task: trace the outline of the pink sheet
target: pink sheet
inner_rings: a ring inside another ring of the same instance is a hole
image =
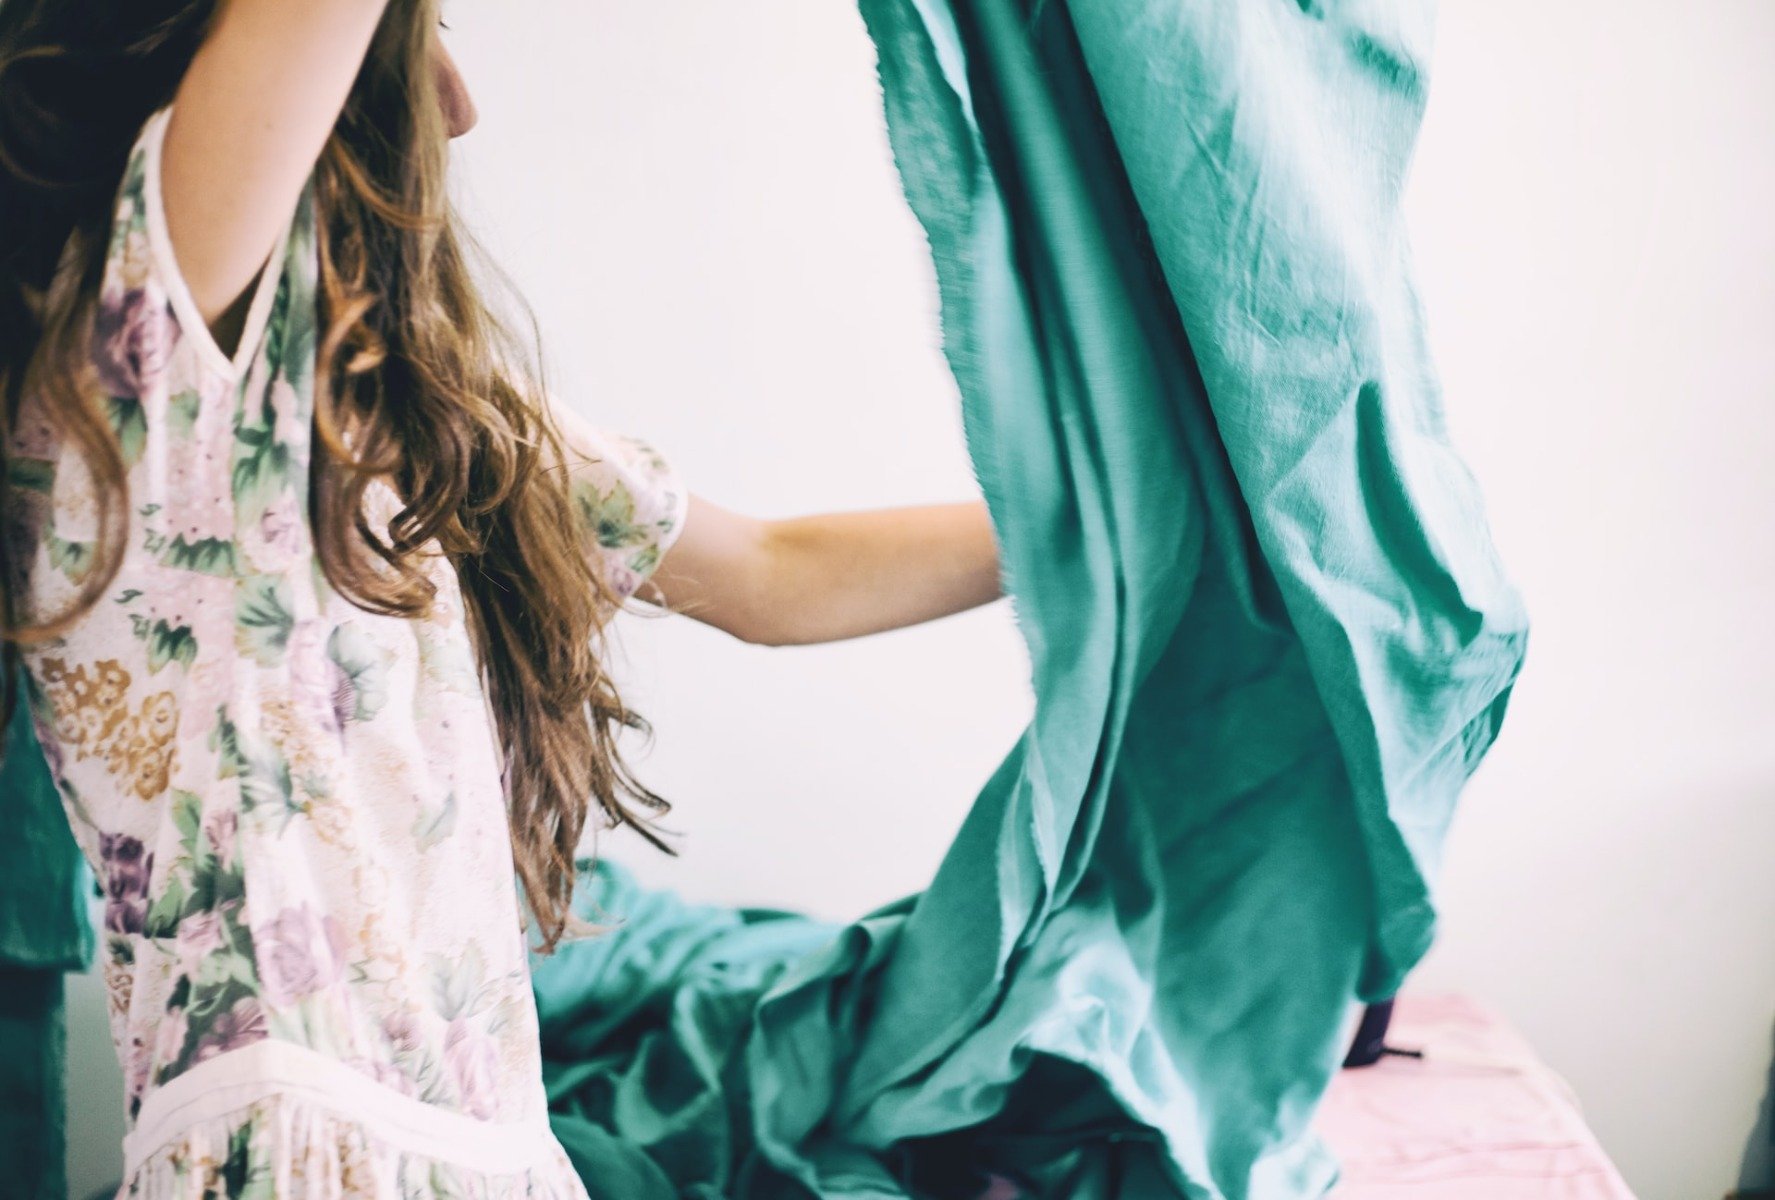
[[[1424,1060],[1389,1057],[1372,1067],[1339,1072],[1320,1109],[1317,1126],[1343,1163],[1343,1181],[1332,1195],[1339,1200],[1633,1200],[1633,1195],[1580,1116],[1570,1090],[1503,1019],[1472,1000],[1456,995],[1405,995],[1398,1000],[1387,1044],[1424,1051]]]

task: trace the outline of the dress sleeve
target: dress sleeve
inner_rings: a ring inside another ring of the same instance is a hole
[[[161,171],[162,148],[172,110],[169,106],[150,115],[131,150],[116,201],[94,330],[93,357],[101,385],[113,395],[146,398],[160,391],[171,375],[180,387],[197,387],[203,378],[235,379],[252,356],[267,324],[278,271],[289,236],[288,224],[253,286],[253,294],[236,355],[227,355],[216,343],[195,302],[174,256],[162,202]]]
[[[683,530],[691,496],[673,465],[648,443],[634,436],[592,424],[560,402],[551,401],[551,410],[564,439],[569,462],[571,496],[591,552],[610,587],[620,600],[627,600],[653,572]]]
[[[283,279],[293,223],[287,223],[257,280],[236,356],[231,359],[215,343],[180,274],[167,233],[160,186],[161,149],[172,108],[148,116],[131,147],[115,195],[85,357],[90,380],[115,435],[127,476],[130,526],[124,533],[124,570],[163,568],[220,576],[221,564],[231,561],[237,529],[233,485],[238,473],[235,394],[245,365],[258,356]],[[24,403],[12,453],[27,466],[21,477],[35,487],[28,509],[9,522],[26,539],[18,561],[31,562],[30,608],[45,613],[61,611],[79,592],[93,559],[103,506],[83,461],[63,448],[39,396]],[[145,627],[179,629],[181,621],[155,615]],[[179,589],[184,574],[157,581],[165,595]],[[152,598],[138,584],[132,590],[142,606]],[[124,608],[100,606],[116,616]]]

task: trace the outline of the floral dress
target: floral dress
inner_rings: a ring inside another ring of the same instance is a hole
[[[255,289],[238,354],[226,356],[212,339],[175,267],[160,206],[159,153],[170,109],[146,122],[120,189],[93,341],[94,364],[129,473],[127,555],[111,590],[69,632],[25,654],[32,715],[72,825],[106,893],[103,967],[129,1111],[124,1197],[582,1197],[586,1194],[547,1127],[538,1040],[496,742],[453,568],[441,555],[430,560],[437,602],[421,620],[368,614],[332,591],[318,566],[306,517],[316,338],[317,237],[311,192],[305,193]],[[688,497],[669,465],[641,442],[585,424],[561,409],[587,545],[620,598],[632,594],[682,528]],[[26,614],[61,611],[92,565],[97,512],[89,477],[27,406],[13,436],[5,535],[14,541]],[[399,502],[379,484],[371,517],[384,524]]]

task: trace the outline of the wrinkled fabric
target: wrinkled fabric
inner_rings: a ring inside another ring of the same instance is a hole
[[[15,677],[7,677],[0,686],[12,688],[15,702],[0,751],[0,814],[8,833],[0,842],[0,966],[57,972],[85,970],[93,960],[96,939],[87,908],[93,881],[63,816],[61,801],[35,733],[23,687]]]
[[[969,449],[998,533],[1006,583],[1031,658],[1036,705],[1031,725],[984,788],[928,890],[843,927],[680,904],[605,864],[586,874],[578,903],[589,916],[630,919],[629,932],[570,946],[535,970],[555,1128],[593,1191],[614,1178],[640,1196],[715,1198],[971,1196],[1290,1198],[1325,1194],[1337,1169],[1308,1124],[1339,1058],[1338,1029],[1351,1000],[1388,997],[1430,944],[1438,853],[1456,796],[1496,736],[1526,649],[1527,616],[1497,560],[1474,479],[1450,445],[1410,273],[1398,202],[1424,101],[1427,14],[1412,4],[1157,3],[1151,0],[861,0],[878,55],[890,138],[907,196],[929,237]]]
[[[61,1200],[65,1195],[65,1045],[63,972],[85,969],[92,960],[95,938],[85,907],[92,883],[68,827],[19,687],[0,753],[0,815],[7,833],[0,841],[0,1161],[6,1164],[9,1194],[28,1200]],[[0,686],[17,688],[16,680],[8,675]]]

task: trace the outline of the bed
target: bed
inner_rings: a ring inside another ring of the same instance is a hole
[[[1424,1054],[1422,1058],[1389,1056],[1370,1067],[1340,1071],[1325,1097],[1317,1125],[1343,1163],[1343,1181],[1333,1195],[1338,1200],[1627,1200],[1634,1196],[1584,1121],[1568,1084],[1537,1058],[1528,1043],[1496,1013],[1467,997],[1449,994],[1405,995],[1397,999],[1387,1045]]]

